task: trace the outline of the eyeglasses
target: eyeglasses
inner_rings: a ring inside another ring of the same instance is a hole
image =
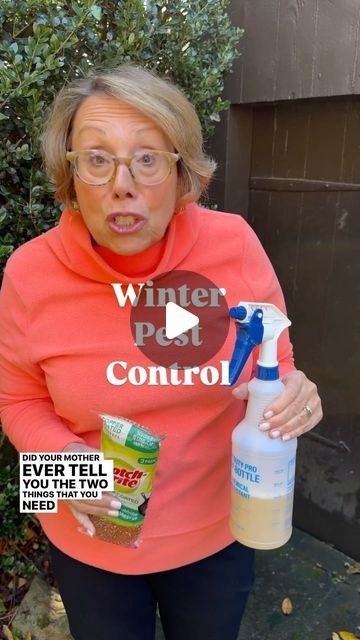
[[[116,157],[105,151],[91,149],[80,151],[70,151],[66,153],[66,159],[73,165],[75,172],[79,179],[89,185],[98,186],[106,184],[112,180],[115,176],[118,166],[123,164],[128,168],[131,175],[134,180],[139,183],[148,186],[158,185],[167,179],[174,165],[180,158],[180,154],[157,150],[148,150],[137,153],[130,157]]]

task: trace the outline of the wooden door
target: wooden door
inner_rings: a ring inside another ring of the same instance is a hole
[[[294,346],[297,366],[318,384],[324,407],[324,420],[315,431],[299,440],[295,523],[355,557],[359,557],[360,517],[360,259],[360,99],[347,97],[342,99],[293,101],[254,106],[250,167],[248,220],[260,238],[276,270],[285,294],[289,316],[293,323],[291,335]]]

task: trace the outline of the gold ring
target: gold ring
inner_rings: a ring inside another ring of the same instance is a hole
[[[303,408],[303,410],[305,413],[308,419],[310,419],[311,418],[313,414],[313,410],[311,408],[307,403]]]

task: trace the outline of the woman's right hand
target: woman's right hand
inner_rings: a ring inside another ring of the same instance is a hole
[[[103,492],[101,499],[64,500],[75,518],[80,523],[79,531],[88,535],[93,536],[95,532],[95,528],[88,514],[97,515],[104,515],[117,516],[121,505],[120,501],[107,492]],[[62,452],[83,453],[99,453],[99,450],[80,443],[71,443],[64,448]]]

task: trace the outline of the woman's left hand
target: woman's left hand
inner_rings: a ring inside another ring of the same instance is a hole
[[[268,405],[264,412],[264,418],[258,427],[262,431],[268,431],[270,437],[286,440],[297,437],[310,430],[318,424],[323,416],[321,402],[316,385],[307,378],[303,372],[296,370],[288,373],[281,378],[285,386],[283,392]],[[237,398],[242,399],[246,399],[248,395],[247,384],[243,383],[233,390],[233,395]]]

